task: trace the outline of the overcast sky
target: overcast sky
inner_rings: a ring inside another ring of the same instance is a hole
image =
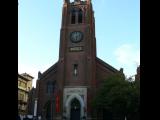
[[[38,76],[38,71],[44,72],[56,62],[58,61],[59,49],[60,32],[62,13],[63,0],[18,0],[19,3],[18,8],[18,73],[20,74],[25,72],[29,74],[34,77],[33,86],[35,86],[36,80]],[[136,69],[140,62],[140,0],[92,0],[95,18],[96,35],[97,49],[97,56],[104,61],[112,66],[117,69],[124,68],[124,72],[127,77],[131,76],[136,74]]]

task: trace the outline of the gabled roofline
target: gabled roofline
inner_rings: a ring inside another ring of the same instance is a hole
[[[119,72],[119,71],[107,63],[100,59],[101,58],[96,57],[96,61],[100,64],[104,66],[106,68],[114,72]]]
[[[44,77],[53,70],[56,71],[56,69],[58,62],[56,62],[56,63],[52,65],[52,66],[42,73],[40,79]]]

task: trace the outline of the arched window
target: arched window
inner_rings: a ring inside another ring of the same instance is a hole
[[[82,23],[83,14],[81,9],[79,9],[78,14],[78,23]]]
[[[75,24],[76,20],[76,13],[74,9],[73,9],[71,13],[71,24]]]
[[[47,82],[47,93],[50,94],[54,94],[55,84],[55,82],[49,82],[51,81]]]
[[[74,76],[77,76],[78,72],[78,64],[74,64]]]

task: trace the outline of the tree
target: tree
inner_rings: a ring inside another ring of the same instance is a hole
[[[92,103],[93,107],[95,107],[98,111],[102,111],[103,113],[103,117],[104,119],[108,112],[111,116],[110,119],[115,120],[124,120],[125,116],[133,117],[136,112],[138,111],[139,105],[139,97],[138,90],[135,83],[133,81],[133,83],[126,80],[125,79],[123,75],[119,74],[116,74],[112,76],[105,80],[104,81],[101,88],[98,90],[97,94],[93,100]]]
[[[129,120],[139,120],[140,118],[139,114],[140,116],[140,86],[139,82],[133,81],[135,82],[129,82],[129,86],[131,87],[130,90],[130,94],[128,95],[127,108],[127,116]]]

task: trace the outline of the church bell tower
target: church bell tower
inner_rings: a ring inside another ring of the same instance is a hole
[[[70,0],[64,0],[62,15],[62,21],[60,35],[59,59],[58,64],[58,77],[57,82],[59,82],[59,90],[60,88],[62,99],[63,97],[61,109],[62,107],[62,110],[63,116],[69,120],[74,119],[78,120],[82,118],[86,118],[89,113],[89,109],[90,103],[87,99],[91,96],[90,92],[92,89],[92,94],[96,86],[95,77],[95,69],[96,49],[95,26],[94,17],[94,13],[92,7],[91,0],[75,0],[71,2]],[[76,113],[79,114],[79,118],[74,118],[75,116],[71,115],[77,110],[73,110],[77,108],[80,111]],[[74,106],[74,104],[76,104],[79,106]]]
[[[37,109],[37,114],[42,116],[43,119],[50,120],[89,120],[97,117],[97,120],[100,118],[95,109],[91,106],[91,102],[96,94],[98,89],[100,88],[103,83],[103,81],[113,74],[118,73],[123,74],[122,70],[119,71],[96,56],[96,48],[95,25],[94,12],[92,6],[91,0],[64,0],[63,4],[62,13],[62,20],[60,32],[60,36],[59,57],[58,61],[45,71],[46,72],[40,73],[39,71],[36,87]]]

